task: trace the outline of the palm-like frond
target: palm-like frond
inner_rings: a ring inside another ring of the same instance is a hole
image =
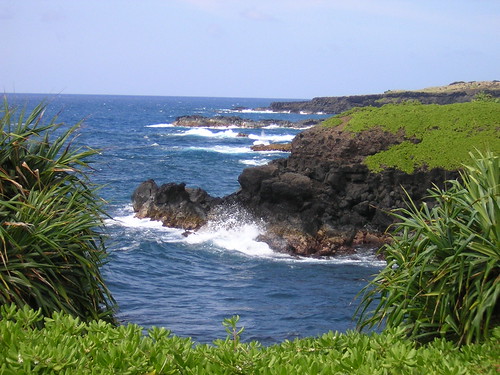
[[[430,191],[430,197],[436,202],[432,208],[425,204],[418,208],[410,199],[409,207],[394,214],[397,219],[392,243],[383,249],[387,260],[387,265],[362,292],[363,298],[357,312],[359,319],[358,324],[360,328],[369,327],[379,324],[385,324],[389,327],[400,326],[405,328],[409,335],[421,339],[442,336],[455,339],[458,343],[468,343],[488,337],[492,324],[498,324],[499,313],[497,303],[500,287],[500,158],[491,153],[479,154],[473,158],[474,165],[464,167],[460,182],[456,180],[450,182],[451,186],[447,191],[436,188]]]
[[[112,319],[114,301],[102,278],[100,267],[104,264],[106,255],[102,233],[104,214],[101,201],[86,174],[89,167],[86,160],[97,152],[91,149],[71,147],[71,141],[79,124],[65,130],[53,119],[47,124],[43,124],[44,105],[38,105],[28,116],[23,112],[14,120],[15,111],[4,101],[3,113],[0,119],[0,304],[13,303],[39,308],[47,314],[57,311],[65,311],[87,320],[101,318]]]

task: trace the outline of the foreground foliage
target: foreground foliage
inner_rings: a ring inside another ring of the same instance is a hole
[[[106,253],[99,229],[102,225],[102,209],[94,190],[85,173],[89,168],[86,160],[97,151],[72,147],[70,142],[79,124],[65,130],[53,119],[45,125],[43,117],[45,106],[39,105],[29,113],[10,108],[4,99],[4,105],[0,112],[0,304],[14,303],[20,306],[26,305],[40,309],[44,314],[49,315],[54,311],[64,311],[84,319],[112,318],[113,300],[104,282],[99,269],[103,263]]]
[[[393,133],[403,132],[407,140],[399,144],[390,147],[386,150],[367,157],[365,162],[371,171],[378,172],[387,168],[395,168],[411,174],[416,169],[424,167],[431,168],[440,167],[449,170],[455,170],[468,160],[468,153],[477,149],[483,152],[487,150],[500,154],[500,103],[483,101],[445,105],[424,105],[416,103],[396,104],[390,104],[380,107],[371,107],[355,108],[343,113],[324,122],[324,126],[336,126],[342,124],[342,118],[348,120],[345,129],[354,133],[374,128],[378,128]]]
[[[403,333],[395,330],[378,334],[365,335],[355,332],[341,334],[330,332],[316,338],[299,339],[268,347],[264,347],[255,342],[242,344],[230,335],[224,340],[216,340],[213,345],[196,345],[191,339],[173,336],[166,329],[152,328],[143,336],[143,329],[136,325],[115,327],[103,321],[84,323],[78,319],[62,313],[56,313],[50,318],[45,318],[45,326],[42,330],[35,327],[42,318],[40,312],[26,308],[19,310],[13,306],[3,306],[1,314],[0,329],[0,369],[1,374],[61,373],[76,374],[277,374],[281,375],[298,374],[441,374],[496,374],[500,364],[500,330],[495,330],[491,338],[483,343],[464,346],[458,349],[450,342],[440,339],[422,346],[403,338]]]
[[[483,155],[479,153],[470,166],[466,166],[461,176],[462,182],[455,180],[449,182],[451,186],[446,190],[435,188],[429,193],[435,204],[431,207],[425,203],[419,208],[410,200],[408,209],[404,209],[395,214],[399,222],[395,226],[393,242],[382,249],[386,257],[387,265],[366,288],[360,308],[360,327],[384,324],[388,327],[399,327],[415,338],[424,340],[438,336],[446,337],[462,344],[482,340],[488,337],[493,326],[500,323],[498,300],[500,293],[500,157],[490,153]]]

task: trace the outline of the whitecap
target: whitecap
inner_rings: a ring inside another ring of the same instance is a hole
[[[360,250],[355,254],[343,256],[313,258],[309,257],[297,256],[275,252],[264,242],[258,241],[258,237],[265,232],[265,223],[254,220],[251,215],[241,208],[234,206],[219,208],[214,215],[215,219],[210,220],[207,224],[196,232],[192,232],[186,237],[184,236],[185,230],[163,226],[161,222],[148,219],[139,219],[133,214],[131,205],[127,205],[118,216],[104,221],[107,226],[119,226],[124,228],[139,241],[143,238],[151,239],[158,242],[168,242],[183,243],[201,249],[205,244],[222,250],[246,256],[287,262],[291,264],[295,263],[353,265],[384,268],[386,262],[377,258],[374,250]],[[121,252],[127,250],[131,251],[139,247],[138,242],[128,247],[120,248]]]
[[[255,142],[254,140],[253,145],[263,145],[265,146],[270,145],[270,142],[266,141],[258,140],[256,141]]]
[[[259,114],[289,114],[292,112],[288,111],[274,111],[270,109],[256,109],[244,108],[242,109],[227,109],[221,110],[218,112],[231,113],[240,113]]]
[[[217,145],[219,146],[207,147],[190,147],[186,149],[189,150],[200,151],[213,152],[227,154],[240,154],[251,153],[255,152],[253,151],[248,147],[243,147],[225,146]]]
[[[235,206],[229,206],[231,207],[219,208],[215,214],[215,219],[210,221],[198,231],[187,236],[185,242],[191,245],[209,244],[222,249],[232,252],[236,252],[250,257],[267,258],[276,258],[289,257],[288,255],[274,252],[266,243],[256,240],[264,231],[264,227],[263,223],[255,222],[247,212]]]
[[[350,265],[355,265],[369,267],[378,267],[382,268],[387,264],[385,260],[381,260],[375,255],[376,249],[373,249],[368,251],[362,251],[358,253],[349,255],[329,257],[320,257],[316,258],[299,256],[294,258],[288,259],[288,262],[293,262],[314,264],[319,263],[323,264]]]
[[[105,222],[108,225],[113,225],[131,228],[153,229],[157,229],[170,232],[175,231],[175,229],[164,227],[160,221],[156,221],[148,219],[149,218],[143,219],[138,218],[133,214],[126,214],[122,216],[116,216],[110,219],[106,219]]]
[[[261,257],[275,257],[276,253],[266,244],[255,240],[261,234],[259,228],[253,224],[241,224],[232,228],[222,227],[214,227],[209,225],[190,235],[186,238],[186,242],[192,245],[206,243],[210,243],[217,247],[232,251],[236,251],[250,256]]]
[[[140,246],[140,242],[144,240],[150,241],[154,241],[158,243],[175,242],[179,242],[183,240],[183,236],[184,230],[175,228],[164,227],[161,222],[148,219],[139,219],[133,214],[127,214],[127,212],[133,211],[128,206],[125,213],[124,211],[121,216],[115,216],[114,218],[105,220],[105,224],[108,226],[120,227],[125,231],[124,236],[128,238],[133,238],[134,240],[130,248],[124,247],[120,247],[118,250],[122,251],[138,249]]]
[[[230,129],[222,131],[215,131],[215,132],[207,128],[192,128],[182,133],[176,135],[187,136],[197,136],[201,137],[220,138],[236,138],[240,135],[231,129]]]
[[[248,159],[246,160],[239,160],[239,163],[246,165],[253,166],[259,166],[266,165],[271,160],[267,159]]]
[[[266,135],[264,132],[260,135],[250,134],[248,138],[259,141],[268,141],[274,143],[279,143],[290,142],[294,139],[295,135],[288,134],[284,135]]]

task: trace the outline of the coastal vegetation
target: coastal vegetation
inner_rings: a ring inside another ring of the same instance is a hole
[[[461,179],[450,181],[447,189],[434,189],[429,193],[434,202],[418,206],[409,199],[409,207],[393,213],[399,221],[393,226],[393,240],[384,250],[388,265],[365,288],[360,308],[360,328],[378,325],[384,328],[381,332],[329,332],[317,337],[297,339],[266,347],[257,342],[244,342],[244,328],[238,326],[238,316],[223,320],[226,337],[209,344],[197,344],[190,338],[175,337],[168,329],[153,327],[148,329],[132,324],[116,326],[113,316],[114,301],[99,271],[107,256],[102,231],[104,212],[95,188],[88,178],[89,160],[97,151],[73,146],[72,140],[79,125],[66,129],[52,119],[44,125],[44,104],[37,107],[30,113],[18,113],[4,102],[1,119],[0,176],[0,359],[0,372],[7,374],[47,373],[198,374],[496,374],[500,367],[500,330],[498,316],[500,227],[498,219],[500,212],[499,103],[484,101],[476,102],[439,107],[410,103],[352,110],[328,121],[324,125],[341,126],[353,133],[376,127],[388,132],[403,132],[411,145],[398,157],[407,156],[401,165],[389,157],[373,163],[374,170],[392,167],[408,171],[426,167],[462,168]],[[449,142],[439,143],[443,149],[427,146],[440,137],[448,137]],[[473,148],[477,149],[471,163],[468,154]],[[434,157],[436,153],[448,154],[446,158]]]
[[[499,366],[500,350],[500,329],[493,330],[490,338],[481,343],[468,345],[458,348],[450,341],[439,339],[423,345],[407,339],[403,330],[393,329],[379,333],[363,334],[352,331],[343,334],[329,332],[317,337],[297,339],[266,347],[256,342],[240,342],[238,326],[235,337],[231,324],[226,338],[217,340],[212,344],[196,344],[191,339],[174,336],[167,329],[152,327],[145,335],[142,327],[131,324],[116,327],[101,320],[87,323],[64,313],[55,313],[50,317],[42,318],[40,312],[28,308],[18,309],[14,306],[2,306],[0,317],[0,358],[4,359],[0,365],[0,373],[7,374],[54,373],[85,374],[274,374],[278,375],[299,374],[367,374],[380,375],[397,374],[456,375],[496,374]],[[45,329],[36,328],[43,319],[45,323]]]
[[[483,152],[489,150],[500,155],[500,104],[489,101],[475,101],[466,103],[459,103],[447,105],[424,105],[413,102],[409,102],[402,104],[388,104],[381,107],[369,107],[355,108],[324,121],[324,126],[337,126],[345,123],[345,131],[357,133],[376,128],[393,134],[402,133],[406,140],[385,150],[369,156],[365,160],[366,165],[374,172],[379,172],[388,168],[395,168],[410,174],[419,169],[443,168],[447,170],[456,170],[469,158],[468,153],[477,149]]]
[[[496,100],[500,97],[500,80],[489,81],[453,82],[448,85],[414,90],[388,90],[381,94],[376,94],[328,97],[317,97],[307,101],[281,102],[275,102],[271,103],[270,108],[275,111],[288,111],[296,113],[321,113],[338,114],[353,108],[359,108],[372,106],[379,107],[388,103],[404,103],[410,101],[418,101],[424,104],[432,104],[445,105],[449,104],[470,102],[476,100],[477,96],[489,95],[491,99]]]
[[[20,307],[27,306],[40,309],[46,316],[55,311],[63,311],[85,320],[102,318],[112,320],[113,299],[103,280],[100,270],[106,256],[102,233],[102,203],[97,197],[95,188],[88,178],[89,165],[87,160],[97,152],[87,148],[73,147],[71,143],[79,124],[65,129],[53,118],[45,123],[44,114],[46,106],[41,104],[28,113],[17,108],[10,108],[5,99],[0,117],[0,305],[14,303]]]
[[[464,167],[460,180],[449,181],[449,189],[434,188],[430,192],[431,203],[424,203],[419,207],[409,198],[408,208],[393,213],[398,220],[394,227],[393,241],[382,249],[387,263],[385,267],[364,290],[363,300],[360,306],[360,327],[372,327],[376,324],[405,331],[410,337],[420,340],[429,340],[436,337],[443,337],[461,344],[467,344],[488,338],[500,318],[497,302],[500,290],[500,157],[489,152],[485,154],[478,153],[473,159],[473,164]]]

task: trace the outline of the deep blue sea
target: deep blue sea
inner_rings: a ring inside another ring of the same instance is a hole
[[[243,341],[259,340],[265,345],[301,337],[315,336],[330,330],[343,331],[356,328],[352,318],[357,302],[354,297],[370,278],[383,264],[369,256],[352,259],[318,259],[296,258],[272,252],[265,244],[255,241],[263,225],[258,222],[250,222],[239,212],[231,212],[194,235],[183,237],[181,230],[162,227],[160,223],[134,218],[129,197],[143,180],[152,178],[159,184],[170,182],[184,182],[191,187],[201,187],[213,195],[223,196],[239,189],[237,178],[244,168],[264,164],[273,159],[287,157],[286,153],[252,152],[249,147],[255,143],[289,142],[300,130],[272,127],[261,129],[237,129],[179,128],[171,125],[177,116],[193,114],[211,116],[220,114],[257,119],[267,118],[297,120],[324,116],[250,111],[238,112],[233,108],[242,107],[253,108],[269,106],[272,99],[173,97],[7,94],[9,104],[29,108],[42,101],[48,102],[47,119],[59,113],[59,120],[71,125],[84,119],[79,138],[74,142],[102,150],[93,163],[92,181],[105,187],[99,192],[108,203],[106,208],[112,219],[107,219],[109,262],[103,270],[108,285],[118,303],[117,315],[120,321],[135,323],[145,327],[162,326],[179,336],[189,336],[199,343],[209,343],[226,335],[221,322],[232,315],[240,315],[240,326],[246,327],[242,337]],[[250,137],[237,137],[238,133],[245,133]]]

